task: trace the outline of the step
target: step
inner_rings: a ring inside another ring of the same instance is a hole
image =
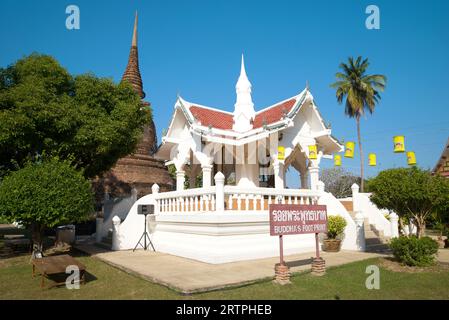
[[[365,239],[365,243],[366,245],[370,245],[385,244],[380,240],[382,239],[376,238],[367,238]]]
[[[371,245],[366,245],[365,250],[365,252],[379,252],[386,253],[384,252],[389,252],[392,250],[387,246],[389,245],[383,244],[375,244]]]

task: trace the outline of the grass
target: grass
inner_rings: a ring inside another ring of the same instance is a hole
[[[68,290],[64,286],[48,289],[40,289],[40,277],[32,278],[28,254],[0,261],[0,299],[449,299],[449,272],[399,273],[380,268],[380,290],[369,290],[365,288],[365,281],[368,276],[365,272],[367,265],[378,264],[378,259],[371,259],[329,269],[326,275],[322,277],[315,277],[307,273],[298,274],[293,276],[291,285],[281,286],[274,284],[270,281],[265,281],[243,287],[187,296],[178,293],[167,288],[147,281],[126,273],[104,263],[97,259],[87,256],[80,256],[76,258],[86,265],[89,272],[86,285],[81,285],[80,290]]]
[[[68,290],[64,286],[47,289],[40,289],[40,277],[32,278],[28,254],[0,260],[0,299],[449,299],[449,272],[424,272],[414,273],[396,272],[380,267],[380,290],[368,290],[365,286],[365,281],[369,275],[365,273],[366,267],[370,265],[380,265],[379,259],[370,259],[328,269],[326,275],[322,277],[316,277],[308,273],[297,274],[293,276],[291,285],[281,286],[274,284],[270,281],[264,281],[254,284],[236,288],[186,296],[167,288],[126,273],[92,257],[81,255],[76,257],[79,261],[86,265],[88,272],[86,285],[81,285],[80,290]],[[46,284],[51,283],[46,279]],[[2,244],[0,239],[0,248]]]

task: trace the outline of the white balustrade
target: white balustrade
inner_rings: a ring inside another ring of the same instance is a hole
[[[157,208],[155,212],[164,213],[195,213],[233,210],[244,211],[266,211],[270,204],[276,203],[289,204],[316,204],[321,194],[318,190],[300,189],[251,188],[241,188],[237,186],[229,186],[217,185],[212,187],[190,189],[153,194]]]

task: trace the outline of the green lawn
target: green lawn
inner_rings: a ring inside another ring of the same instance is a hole
[[[76,257],[86,265],[89,272],[86,285],[81,285],[80,290],[69,290],[64,287],[48,289],[39,289],[40,277],[32,278],[28,255],[0,260],[0,299],[449,299],[449,272],[398,273],[389,271],[381,268],[380,285],[380,290],[366,290],[365,285],[366,275],[365,272],[366,266],[378,263],[376,258],[329,269],[326,275],[322,277],[315,277],[307,273],[295,275],[292,279],[292,285],[280,286],[268,281],[237,288],[187,296],[179,294],[169,289],[128,274],[106,264],[94,258],[86,256]]]

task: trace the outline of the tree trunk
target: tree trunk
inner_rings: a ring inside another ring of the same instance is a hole
[[[360,153],[360,166],[361,164],[360,171],[361,181],[360,192],[364,193],[364,159],[362,145],[360,127],[360,116],[357,116],[356,119],[357,127],[357,131],[358,141]]]
[[[32,237],[33,247],[33,257],[36,252],[42,252],[43,250],[43,235],[44,227],[39,223],[32,223],[31,226]]]
[[[418,238],[421,238],[423,235],[424,237],[425,227],[426,229],[425,219],[420,217],[415,217],[414,221],[417,228],[417,230],[416,234]]]
[[[399,218],[398,223],[399,221],[399,234],[401,235],[405,235],[405,232],[404,223],[402,218]]]

